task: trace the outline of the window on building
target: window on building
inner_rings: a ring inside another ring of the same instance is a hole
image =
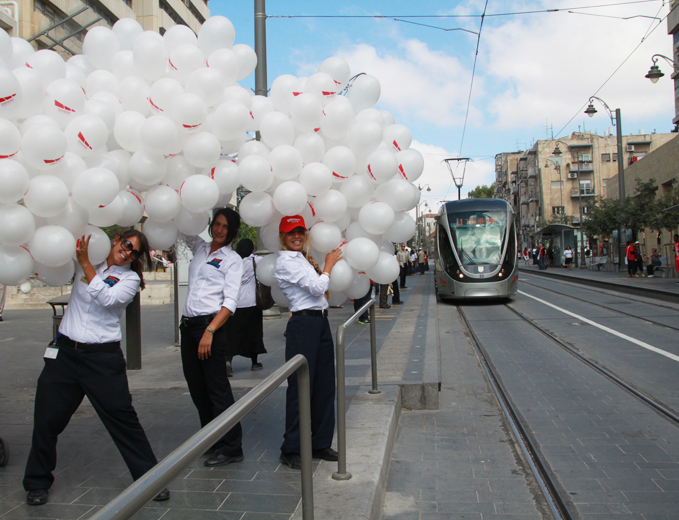
[[[602,187],[605,188],[606,188],[607,184],[607,180],[609,179],[602,179]]]
[[[609,153],[602,153],[601,156],[601,161],[604,162],[611,162],[611,154]]]
[[[579,160],[582,162],[591,162],[591,155],[589,154],[579,154]]]
[[[585,180],[581,180],[580,182],[580,186],[581,194],[589,194],[593,193],[592,190],[592,185],[591,180],[587,179]]]
[[[618,158],[618,154],[617,153],[613,153],[612,156],[612,160],[613,162],[617,162]]]
[[[552,181],[551,184],[551,189],[563,189],[563,181]]]
[[[584,206],[581,208],[582,214],[588,214],[590,210],[590,207],[588,206]]]
[[[560,215],[565,213],[564,206],[553,206],[552,209],[552,214],[556,215]]]

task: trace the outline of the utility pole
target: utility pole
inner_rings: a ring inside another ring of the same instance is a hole
[[[267,96],[268,91],[267,72],[266,41],[266,23],[265,0],[254,0],[255,44],[255,52],[257,56],[257,64],[255,70],[255,95]]]

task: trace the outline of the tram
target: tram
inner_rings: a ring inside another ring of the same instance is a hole
[[[436,250],[435,271],[436,291],[440,299],[477,299],[508,298],[516,294],[518,289],[518,264],[515,215],[510,205],[506,201],[498,199],[466,199],[443,203],[436,218],[435,246]]]

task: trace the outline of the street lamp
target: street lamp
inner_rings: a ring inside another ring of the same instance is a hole
[[[621,113],[620,109],[615,109],[615,115],[604,101],[593,95],[589,100],[589,104],[585,112],[590,118],[597,112],[592,103],[594,99],[598,100],[604,107],[610,118],[612,123],[616,125],[617,147],[619,196],[621,208],[625,198],[624,166],[623,163],[623,148],[621,122]],[[621,221],[619,229],[619,269],[621,268],[624,256],[624,250],[625,246],[623,242],[624,227]]]
[[[679,73],[679,68],[675,62],[671,59],[666,56],[659,54],[654,54],[652,58],[653,63],[649,71],[645,76],[646,78],[650,79],[653,84],[657,83],[660,78],[664,76],[660,69],[657,65],[658,58],[662,58],[672,65],[675,73]]]
[[[418,247],[421,247],[422,241],[422,237],[421,226],[423,227],[422,223],[423,217],[422,213],[420,211],[420,207],[423,203],[426,209],[429,207],[427,201],[421,201],[415,206],[416,212],[416,225],[417,241]],[[428,191],[432,191],[429,188]]]
[[[445,162],[453,179],[453,181],[458,189],[458,200],[462,199],[461,198],[461,188],[463,185],[464,177],[467,163],[472,159],[468,158],[447,158],[441,162]],[[456,167],[454,172],[450,163],[453,161],[457,161]],[[460,164],[461,160],[464,164],[460,174]]]

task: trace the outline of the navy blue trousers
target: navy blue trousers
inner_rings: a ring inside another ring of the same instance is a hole
[[[211,354],[205,361],[198,358],[198,346],[207,326],[189,327],[182,325],[180,329],[181,333],[181,341],[180,345],[183,371],[191,397],[198,411],[201,427],[205,426],[222,413],[235,402],[231,388],[226,373],[227,330],[223,326],[215,332],[211,348]],[[230,456],[242,456],[242,428],[239,422],[217,442],[212,447],[219,453]]]
[[[312,449],[319,450],[331,447],[335,424],[335,375],[333,339],[328,320],[319,316],[292,316],[287,324],[286,347],[285,357],[287,361],[298,354],[304,355],[308,361],[310,376]],[[288,378],[288,386],[286,396],[286,429],[281,451],[285,453],[300,453],[299,403],[297,373]]]
[[[26,491],[50,488],[54,480],[53,474],[57,461],[57,440],[86,395],[114,441],[135,480],[142,476],[157,463],[151,447],[134,409],[126,375],[126,362],[121,350],[113,352],[82,352],[61,343],[57,339],[59,350],[56,359],[45,359],[45,365],[38,380],[35,401],[34,424],[31,449],[28,458],[23,484]]]

